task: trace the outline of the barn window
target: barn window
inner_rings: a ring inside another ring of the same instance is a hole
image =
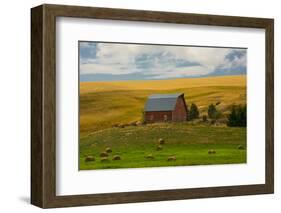
[[[164,121],[167,121],[168,119],[168,117],[165,113],[164,117]]]

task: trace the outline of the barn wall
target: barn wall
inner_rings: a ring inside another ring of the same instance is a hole
[[[160,111],[158,112],[145,112],[145,120],[147,123],[160,122],[165,122],[165,114],[167,116],[167,120],[166,121],[171,121],[172,119],[172,112],[170,111]]]
[[[174,111],[172,113],[172,120],[175,121],[186,121],[187,119],[187,111],[184,101],[183,97],[179,97],[176,104]]]

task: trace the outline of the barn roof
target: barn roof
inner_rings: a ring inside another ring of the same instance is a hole
[[[170,111],[174,110],[177,100],[179,96],[183,95],[183,93],[178,93],[174,94],[154,94],[149,96],[144,109],[146,112],[157,111]]]

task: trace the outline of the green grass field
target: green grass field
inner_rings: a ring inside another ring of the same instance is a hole
[[[188,106],[193,102],[197,104],[201,115],[206,114],[208,104],[220,102],[218,109],[225,115],[228,113],[232,104],[246,104],[246,76],[225,76],[223,77],[218,77],[187,79],[145,81],[96,82],[80,82],[80,169],[134,168],[141,167],[170,166],[241,163],[246,162],[246,128],[231,128],[224,125],[217,126],[208,124],[186,122],[184,123],[165,123],[136,126],[126,126],[125,128],[111,127],[117,124],[125,124],[142,119],[142,111],[147,98],[150,94],[157,93],[170,93],[183,92]],[[110,147],[113,152],[109,154],[108,162],[101,162],[100,153],[104,151],[106,147]],[[159,138],[163,138],[166,143],[159,152],[156,149]],[[86,156],[93,156],[96,161],[85,162]],[[176,156],[176,161],[167,161],[168,156]],[[113,161],[112,156],[119,155],[121,160]],[[207,154],[210,149],[216,150],[216,154]],[[149,155],[153,156],[154,159],[145,159]],[[244,147],[245,149],[238,149],[238,145]]]

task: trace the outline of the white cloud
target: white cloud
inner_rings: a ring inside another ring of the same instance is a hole
[[[137,72],[142,72],[148,75],[152,75],[156,78],[168,78],[208,74],[213,71],[218,66],[226,68],[239,64],[245,64],[246,57],[236,58],[232,61],[227,61],[225,56],[233,50],[229,48],[218,48],[175,46],[151,45],[119,44],[105,43],[98,43],[97,47],[96,57],[88,59],[85,63],[80,63],[80,68],[81,74],[94,74],[98,73],[109,74],[127,74]],[[177,60],[182,60],[190,62],[190,66],[177,66]],[[139,56],[146,56],[145,60],[141,61]],[[146,67],[142,67],[139,65],[150,65]],[[139,59],[142,64],[137,64]],[[84,58],[80,58],[81,62]],[[81,45],[80,48],[84,48]]]
[[[243,55],[239,57],[237,56],[235,56],[232,60],[228,60],[226,59],[221,68],[226,69],[235,68],[243,66],[246,66],[247,61],[247,57],[246,54],[243,54]]]

